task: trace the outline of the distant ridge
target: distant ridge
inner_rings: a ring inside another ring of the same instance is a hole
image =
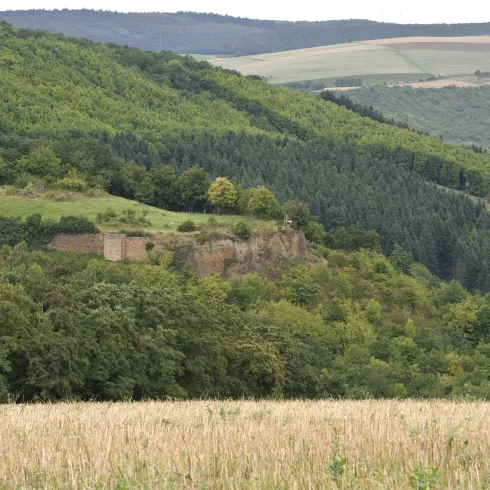
[[[407,25],[375,22],[367,20],[340,20],[316,22],[290,22],[241,18],[223,15],[187,12],[167,13],[121,13],[106,11],[64,9],[51,11],[46,10],[10,11],[0,12],[0,18],[18,27],[42,29],[101,42],[111,42],[153,51],[168,50],[179,53],[229,55],[243,55],[292,50],[357,41],[396,37],[425,36],[470,36],[490,34],[490,22],[469,24],[425,24]]]

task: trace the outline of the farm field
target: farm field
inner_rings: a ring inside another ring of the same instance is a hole
[[[244,216],[228,215],[214,215],[199,213],[171,212],[126,199],[107,195],[100,197],[92,197],[84,195],[71,197],[71,199],[62,201],[49,199],[43,196],[28,198],[16,196],[7,196],[0,191],[0,216],[24,218],[35,213],[40,214],[43,219],[50,219],[58,221],[62,216],[74,216],[85,217],[91,221],[95,222],[98,214],[110,209],[117,213],[121,213],[127,210],[133,210],[138,217],[145,213],[145,219],[152,224],[140,227],[147,231],[169,231],[174,230],[183,222],[190,219],[197,224],[205,223],[210,216],[214,216],[221,224],[232,225],[240,220],[249,223],[253,228],[273,226],[274,222],[264,221]],[[101,231],[108,232],[119,231],[122,227],[120,223],[112,226],[110,224],[103,223],[97,225]]]
[[[481,402],[463,403],[436,401],[293,401],[289,402],[215,401],[116,403],[67,403],[51,405],[4,405],[0,407],[2,423],[0,430],[0,480],[4,488],[38,488],[63,489],[104,488],[187,489],[219,488],[384,489],[487,488],[490,483],[490,404]]]
[[[450,77],[473,74],[475,70],[490,66],[490,36],[446,38],[428,37],[400,38],[355,42],[275,53],[270,53],[210,61],[214,65],[236,70],[246,74],[253,74],[262,76],[271,82],[281,84],[308,80],[315,81],[326,79],[326,86],[333,86],[337,77],[376,77],[377,83],[397,81],[415,82],[433,76]],[[373,83],[367,79],[364,83]]]

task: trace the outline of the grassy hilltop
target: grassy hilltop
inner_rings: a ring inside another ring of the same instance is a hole
[[[119,197],[109,196],[94,197],[81,195],[69,196],[61,200],[51,199],[41,195],[33,198],[29,197],[7,196],[0,191],[0,215],[23,219],[34,214],[40,214],[42,219],[58,221],[62,216],[73,216],[86,218],[92,222],[96,222],[99,229],[104,232],[116,232],[125,228],[135,228],[148,232],[169,231],[174,230],[181,224],[189,220],[198,225],[207,223],[210,217],[214,217],[220,225],[231,226],[239,222],[245,222],[252,228],[274,226],[274,221],[261,220],[247,216],[227,215],[218,215],[199,213],[173,212],[161,209]],[[128,210],[135,212],[135,225],[126,225],[120,220]],[[118,214],[114,220],[108,220],[97,223],[97,216],[109,211]]]

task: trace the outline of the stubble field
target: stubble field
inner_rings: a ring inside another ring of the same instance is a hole
[[[222,59],[209,59],[212,64],[244,73],[264,76],[269,82],[281,84],[308,81],[322,82],[328,87],[335,87],[335,79],[349,77],[362,78],[365,84],[402,81],[415,82],[434,76],[447,78],[471,75],[478,69],[485,71],[490,64],[490,36],[474,36],[470,37],[417,37],[385,39],[355,42],[289,51]]]
[[[197,489],[226,488],[289,489],[326,488],[359,489],[432,489],[439,488],[484,489],[490,484],[490,403],[457,403],[438,401],[307,401],[279,402],[221,401],[35,405],[6,405],[0,407],[0,488],[98,489],[107,488],[180,488]]]

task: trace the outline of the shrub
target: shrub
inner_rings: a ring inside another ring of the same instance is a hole
[[[58,226],[59,232],[63,233],[72,234],[89,234],[98,233],[99,231],[95,224],[87,219],[83,217],[69,216],[64,216],[60,218]]]
[[[16,187],[12,185],[9,185],[4,187],[4,191],[5,195],[14,195],[18,192],[17,191]]]
[[[102,212],[97,214],[96,221],[98,223],[102,223],[116,218],[117,214],[115,210],[111,207],[108,208]]]
[[[28,182],[24,188],[22,189],[21,193],[25,195],[34,195],[35,193],[35,187],[33,183],[34,182]]]
[[[235,237],[239,240],[246,241],[250,239],[252,234],[250,226],[246,223],[242,221],[240,221],[235,224],[232,228],[232,232],[234,237]]]
[[[117,233],[126,235],[128,237],[148,237],[152,236],[152,234],[141,229],[122,229]]]
[[[178,226],[177,229],[178,232],[193,232],[197,230],[197,228],[195,224],[192,220],[188,219],[189,220],[185,221]]]
[[[66,176],[62,179],[57,180],[55,186],[68,191],[77,192],[82,192],[86,191],[88,186],[86,182],[77,172],[73,171]]]
[[[325,237],[325,243],[329,248],[346,250],[351,251],[357,251],[363,249],[365,249],[379,252],[381,250],[379,237],[376,231],[366,230],[353,226],[346,228],[341,227],[328,232]]]

